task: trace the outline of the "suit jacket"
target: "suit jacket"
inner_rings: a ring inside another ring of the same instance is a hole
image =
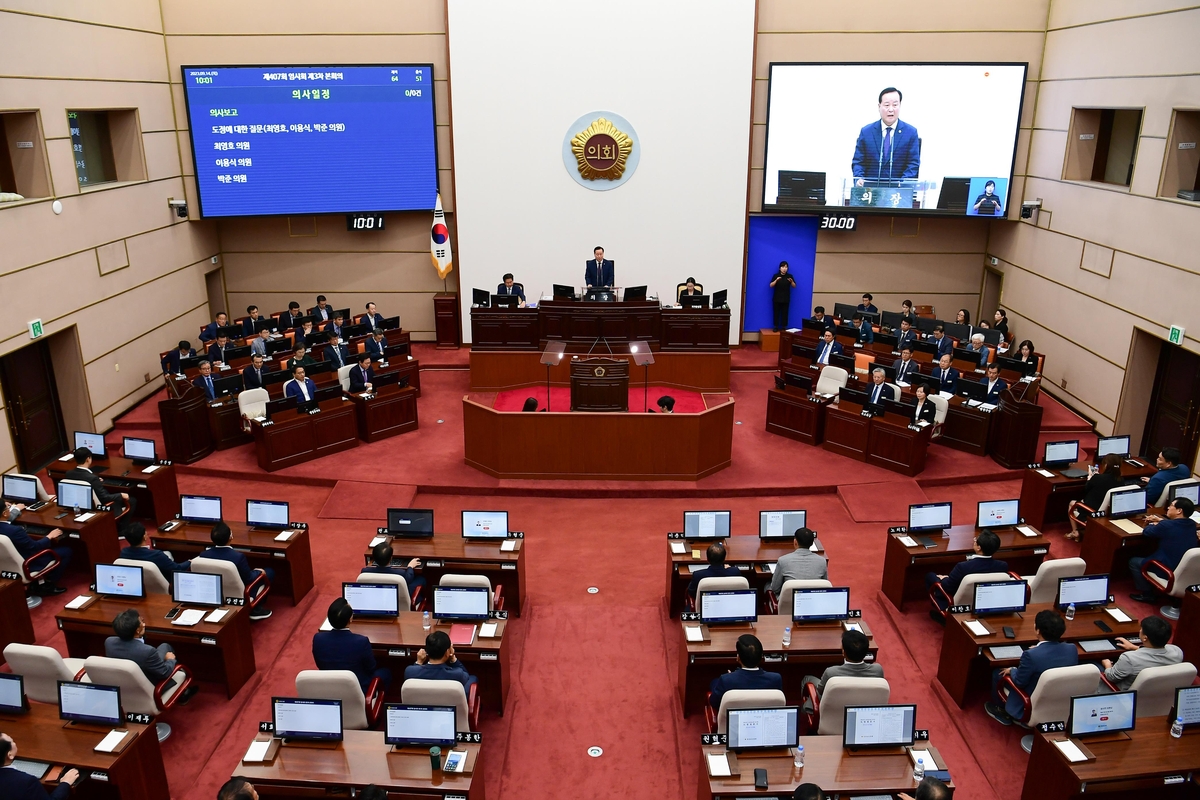
[[[525,301],[526,299],[521,286],[515,282],[514,283],[510,290],[504,283],[499,284],[495,293],[498,295],[515,295],[519,297],[521,301]]]
[[[182,372],[180,366],[182,357],[179,350],[175,349],[170,352],[162,359],[161,363],[164,374],[178,374]],[[193,349],[188,351],[188,357],[195,356],[195,350]]]
[[[953,355],[954,346],[953,341],[949,335],[944,335],[939,341],[936,337],[931,340],[937,348],[935,360],[939,359],[943,355]]]
[[[913,423],[923,420],[931,423],[935,423],[936,407],[932,401],[927,399],[916,408],[915,407],[912,419]]]
[[[345,323],[341,326],[336,325],[333,321],[329,321],[322,326],[321,331],[327,333],[332,332],[336,333],[343,342],[346,338],[344,331]]]
[[[884,400],[896,400],[895,391],[891,385],[884,383],[878,387],[879,391],[879,399],[871,401],[880,403]],[[875,397],[876,387],[872,382],[867,390],[868,398],[871,399]]]
[[[333,308],[327,304],[325,308],[321,309],[319,306],[315,306],[308,311],[308,315],[316,318],[316,322],[319,323],[328,321],[332,319]]]
[[[866,320],[864,320],[858,334],[858,342],[865,344],[874,342],[874,335],[873,328],[870,322]]]
[[[1150,478],[1146,485],[1146,492],[1147,502],[1152,505],[1156,505],[1158,498],[1168,483],[1177,480],[1181,480],[1189,477],[1190,471],[1186,464],[1180,464],[1166,470],[1160,470]]]
[[[947,391],[953,394],[957,392],[957,386],[959,375],[957,368],[951,367],[947,368],[944,373],[940,366],[933,367],[932,376],[939,380],[939,391]]]
[[[356,365],[349,370],[349,392],[361,392],[365,391],[365,383],[373,383],[374,377],[373,369],[369,367],[364,371],[360,366]]]
[[[826,314],[820,319],[818,319],[814,316],[812,320],[824,326],[825,329],[832,330],[836,330],[837,324],[835,320],[831,315]]]
[[[413,678],[431,680],[454,680],[459,682],[463,685],[465,692],[469,687],[472,678],[461,662],[456,660],[453,664],[447,663],[437,664],[427,663],[423,665],[417,664],[411,664],[404,670],[404,680]]]
[[[245,367],[241,373],[243,380],[243,387],[246,389],[263,388],[263,383],[262,376],[265,376],[266,370],[264,369],[256,371],[255,367],[252,364]]]
[[[817,343],[816,350],[816,361],[827,364],[831,362],[832,355],[837,354],[843,354],[843,348],[841,343],[835,340],[830,346],[830,350],[828,358],[823,361],[821,360],[827,344],[823,341]]]
[[[906,367],[902,359],[896,359],[893,363],[892,367],[896,372],[896,381],[908,383],[907,378],[920,372],[919,363],[914,359],[910,358]],[[903,369],[903,374],[900,373]]]
[[[100,476],[84,468],[77,466],[65,473],[66,479],[88,483],[101,503],[106,505],[122,499],[119,495],[109,491],[104,485]]]
[[[711,577],[733,577],[740,576],[740,571],[735,567],[731,565],[725,565],[720,569],[715,569],[710,566],[705,567],[701,569],[692,571],[692,575],[687,588],[687,592],[690,597],[695,598],[699,583],[701,579]]]
[[[1009,674],[1015,685],[1028,695],[1032,694],[1041,676],[1046,670],[1061,667],[1078,665],[1077,646],[1073,643],[1043,641],[1028,649],[1022,654],[1019,665]],[[1016,718],[1021,712],[1021,704],[1013,693],[1006,704],[1006,710]]]
[[[209,322],[201,332],[199,336],[200,340],[206,342],[215,341],[216,337],[216,333],[218,326],[216,322]]]
[[[382,337],[380,341],[376,342],[373,336],[366,339],[364,343],[364,351],[371,356],[373,360],[382,360],[384,357],[383,352],[388,345],[386,336]]]
[[[171,674],[175,666],[173,662],[165,660],[156,648],[141,641],[135,640],[125,641],[115,635],[105,639],[105,656],[110,658],[130,660],[139,666],[150,682],[156,685],[162,682]]]
[[[775,568],[770,585],[770,590],[778,597],[786,580],[819,580],[828,579],[827,559],[809,550],[803,550],[798,548],[792,552],[781,556]]]
[[[298,382],[293,379],[286,384],[286,396],[296,398],[298,402],[306,402]],[[309,378],[305,378],[304,383],[308,393],[308,399],[311,400],[315,398],[315,394],[317,390],[314,382]]]
[[[295,328],[301,326],[304,316],[301,312],[293,316],[290,312],[284,312],[279,318],[280,325],[284,330]]]
[[[213,400],[216,398],[215,391],[215,386],[209,383],[215,380],[211,375],[207,377],[201,375],[192,380],[194,386],[204,393],[209,400]]]
[[[339,369],[349,363],[349,354],[344,344],[340,344],[335,347],[328,345],[324,348],[324,360],[329,361],[334,363],[335,369]]]
[[[244,585],[248,585],[255,577],[255,571],[251,568],[247,558],[244,554],[229,546],[214,547],[207,548],[197,558],[209,558],[227,561],[234,564]],[[226,596],[230,596],[229,587],[223,587]]]
[[[219,362],[226,363],[226,358],[225,352],[232,347],[228,344],[222,347],[214,343],[207,350],[206,357],[212,362]]]
[[[328,631],[319,631],[314,635],[312,643],[312,654],[317,668],[321,670],[348,670],[353,672],[359,680],[361,687],[365,693],[373,677],[376,667],[376,660],[373,654],[369,638],[365,635],[354,633],[346,629],[336,629]]]
[[[1177,645],[1169,644],[1162,648],[1154,648],[1147,643],[1137,650],[1124,652],[1113,665],[1104,672],[1105,677],[1114,683],[1119,691],[1127,691],[1141,670],[1151,667],[1166,666],[1181,663],[1183,659],[1183,652]]]
[[[712,709],[719,709],[721,700],[725,692],[732,690],[776,689],[783,690],[782,676],[778,673],[768,672],[761,669],[747,669],[739,667],[731,672],[723,674],[714,679],[710,685],[711,695],[709,701]]]
[[[130,547],[122,548],[120,558],[143,561],[154,564],[162,574],[169,582],[173,581],[173,575],[177,572],[189,572],[191,561],[175,562],[166,552],[149,547]]]
[[[26,560],[38,554],[52,549],[54,543],[46,537],[36,540],[29,537],[25,527],[5,522],[0,522],[0,534],[9,538],[22,559]]]
[[[244,336],[249,337],[257,335],[256,325],[256,321],[248,316],[242,320],[242,328]],[[266,318],[260,315],[258,321],[265,319]]]
[[[1190,549],[1200,546],[1196,537],[1197,523],[1188,518],[1164,519],[1160,522],[1146,526],[1143,531],[1145,537],[1157,540],[1157,549],[1149,556],[1148,561],[1158,561],[1173,570],[1177,567],[1185,554]]]
[[[966,575],[997,572],[1008,572],[1008,567],[1005,561],[983,556],[964,560],[954,567],[945,579],[940,580],[941,586],[952,599],[958,590]]]
[[[595,259],[591,259],[586,262],[585,267],[585,284],[589,286],[612,286],[615,281],[615,262],[611,260],[605,259],[600,263],[599,268]]]
[[[877,119],[860,130],[852,160],[852,173],[854,177],[869,180],[896,181],[917,179],[920,165],[920,144],[917,129],[898,118],[893,127],[891,159],[887,162],[881,162],[883,146],[883,128],[881,120]]]
[[[916,330],[911,329],[906,332],[897,330],[896,334],[897,340],[897,351],[901,350],[905,345],[914,346],[918,339]]]
[[[1002,378],[998,378],[987,395],[986,402],[993,404],[999,404],[1000,394],[1008,388],[1006,381]],[[988,385],[985,379],[984,386]]]
[[[376,313],[373,317],[369,314],[365,314],[359,319],[360,324],[368,324],[373,329],[377,327],[382,327],[384,318],[381,314]]]
[[[0,796],[10,800],[68,800],[70,793],[70,785],[66,783],[59,783],[52,792],[48,793],[37,779],[13,767],[0,768]]]
[[[856,311],[861,312],[865,312],[875,314],[879,314],[878,308],[871,304],[864,305],[860,303],[856,308]]]
[[[855,663],[848,662],[827,668],[815,683],[817,696],[821,697],[824,689],[830,679],[836,677],[883,678],[884,674],[883,667],[877,663],[864,661]]]

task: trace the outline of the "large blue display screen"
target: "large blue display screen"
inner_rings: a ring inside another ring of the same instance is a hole
[[[432,65],[387,65],[383,66],[292,66],[182,67],[201,216],[216,217],[380,211],[432,210],[437,196],[437,169]]]

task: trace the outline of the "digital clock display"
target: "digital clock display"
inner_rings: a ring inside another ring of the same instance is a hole
[[[384,215],[376,213],[359,213],[357,214],[346,214],[347,230],[352,231],[363,231],[384,230]]]

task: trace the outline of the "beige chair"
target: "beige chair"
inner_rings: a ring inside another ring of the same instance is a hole
[[[8,473],[16,477],[21,477],[35,480],[35,489],[38,502],[48,502],[51,496],[45,488],[41,480],[34,475],[30,474],[16,472]]]
[[[777,599],[769,589],[767,593],[767,606],[770,613],[791,615],[792,611],[794,590],[798,589],[819,588],[830,588],[832,585],[830,581],[822,579],[803,580],[799,579],[785,580],[780,589],[780,593]]]
[[[940,583],[934,583],[929,592],[930,600],[934,610],[938,612],[944,617],[948,612],[938,603],[939,599],[945,602],[947,607],[956,606],[973,605],[975,585],[981,582],[996,582],[1013,580],[1013,576],[1008,573],[1000,572],[970,574],[963,578],[952,599]]]
[[[143,569],[143,582],[147,594],[171,594],[171,588],[169,583],[155,564],[151,562],[133,559],[119,558],[114,561],[115,565],[138,567]]]
[[[1137,717],[1156,717],[1168,715],[1174,706],[1176,690],[1192,685],[1197,673],[1196,667],[1187,661],[1177,664],[1143,668],[1136,677],[1128,690],[1137,692]],[[1101,678],[1112,691],[1117,691],[1117,687],[1105,678]]]
[[[439,582],[439,586],[454,587],[486,587],[489,591],[489,611],[504,609],[504,602],[502,594],[503,586],[498,586],[493,590],[489,577],[482,575],[464,575],[448,574],[442,576]]]
[[[257,419],[266,417],[266,406],[270,398],[268,391],[264,388],[253,388],[242,391],[238,396],[239,413],[243,419]]]
[[[948,400],[937,394],[929,393],[926,399],[934,404],[935,410],[933,429],[931,433],[931,439],[940,437],[942,434],[942,427],[945,421],[948,411]]]
[[[886,384],[891,387],[893,392],[893,396],[898,402],[902,397],[903,395],[901,387],[896,383],[893,382]]]
[[[1021,577],[1028,583],[1028,604],[1043,604],[1055,602],[1060,578],[1083,576],[1086,569],[1086,563],[1081,557],[1045,560],[1041,563],[1035,575]]]
[[[1155,588],[1172,598],[1173,602],[1160,608],[1160,612],[1165,618],[1178,621],[1180,614],[1179,604],[1188,586],[1200,583],[1200,548],[1193,547],[1187,551],[1175,569],[1171,570],[1158,561],[1144,561],[1141,568],[1141,574]],[[1153,572],[1150,567],[1156,568]]]
[[[707,592],[729,591],[744,590],[749,588],[748,578],[741,576],[731,576],[729,577],[709,577],[703,578],[698,582],[695,601],[693,605],[694,610],[702,610],[702,596]]]
[[[85,659],[65,658],[52,647],[18,643],[10,643],[4,649],[4,658],[12,673],[23,677],[25,694],[31,699],[41,703],[57,704],[59,700],[58,681],[74,681],[89,682],[84,669]]]
[[[297,695],[302,698],[340,700],[343,730],[366,730],[375,726],[383,707],[385,688],[378,677],[373,678],[365,695],[356,674],[349,670],[303,670],[297,674],[295,682]]]
[[[714,712],[706,697],[705,714],[709,733],[728,733],[728,711],[745,708],[773,708],[786,706],[786,698],[782,690],[770,689],[755,689],[753,690],[728,690],[722,696],[719,709]]]
[[[157,685],[151,683],[137,664],[131,660],[90,655],[85,661],[85,669],[92,683],[119,687],[122,709],[126,713],[143,714],[156,718],[175,704],[192,682],[192,674],[182,665],[177,665],[170,675]],[[156,734],[160,743],[171,735],[171,727],[165,722],[156,722]],[[181,678],[175,683],[176,675]]]
[[[838,395],[840,389],[846,386],[848,382],[848,372],[844,368],[828,365],[822,368],[814,390],[822,394]]]
[[[1001,679],[998,687],[1002,700],[1014,691],[1021,699],[1024,707],[1023,713],[1015,719],[1019,724],[1032,727],[1042,722],[1067,720],[1070,714],[1072,697],[1095,694],[1099,687],[1102,674],[1095,664],[1083,664],[1077,666],[1053,668],[1042,673],[1032,694],[1028,695],[1014,685],[1010,674]],[[1028,735],[1022,738],[1021,745],[1025,752],[1031,752],[1034,736]]]
[[[355,364],[348,364],[339,368],[337,372],[337,376],[343,391],[346,392],[350,392],[350,385],[349,374],[354,365]]]
[[[58,567],[62,563],[52,550],[39,552],[28,560],[22,559],[11,539],[6,536],[0,536],[0,571],[18,575],[25,586],[27,607],[31,609],[40,606],[42,597],[29,593],[33,586],[41,583],[46,575]],[[31,562],[46,557],[50,558],[47,564],[36,569],[31,566]]]
[[[358,583],[397,585],[399,593],[399,610],[403,612],[413,610],[413,605],[408,590],[407,584],[402,575],[387,573],[373,573],[363,572],[354,581]]]
[[[265,601],[270,585],[265,572],[259,571],[249,586],[244,585],[235,565],[228,561],[205,557],[202,554],[191,560],[191,572],[220,575],[222,579],[222,592],[226,598],[242,598],[244,603],[248,608],[251,621],[257,621],[271,616],[271,611],[261,604]]]
[[[478,729],[479,702],[477,684],[473,684],[469,696],[461,683],[455,680],[435,680],[411,678],[404,681],[401,688],[401,702],[407,704],[442,706],[454,707],[456,711],[456,729],[460,732],[469,732]]]
[[[890,685],[885,678],[832,677],[824,686],[821,696],[817,698],[815,684],[807,684],[806,702],[811,703],[813,710],[809,718],[809,732],[821,735],[842,735],[844,727],[844,709],[848,706],[874,706],[888,704],[890,696]]]
[[[1177,486],[1198,483],[1197,479],[1190,476],[1187,478],[1169,482],[1163,487],[1163,491],[1158,498],[1147,498],[1148,503],[1156,507],[1165,507],[1172,488]],[[39,500],[41,496],[41,492],[39,490]],[[38,486],[41,490],[40,480]]]

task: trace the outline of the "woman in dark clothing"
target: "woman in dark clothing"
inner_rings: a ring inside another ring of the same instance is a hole
[[[1089,467],[1089,477],[1087,481],[1083,498],[1079,501],[1072,501],[1068,508],[1068,520],[1072,529],[1070,533],[1066,534],[1066,538],[1076,541],[1080,539],[1081,525],[1085,525],[1090,513],[1084,508],[1080,508],[1081,505],[1093,510],[1098,510],[1108,491],[1124,484],[1121,473],[1122,456],[1110,454],[1103,457],[1098,469]]]
[[[774,291],[773,299],[774,321],[774,331],[778,332],[786,328],[788,324],[788,314],[791,289],[796,286],[795,280],[788,272],[789,266],[786,261],[781,261],[778,272],[772,278],[769,285]]]

